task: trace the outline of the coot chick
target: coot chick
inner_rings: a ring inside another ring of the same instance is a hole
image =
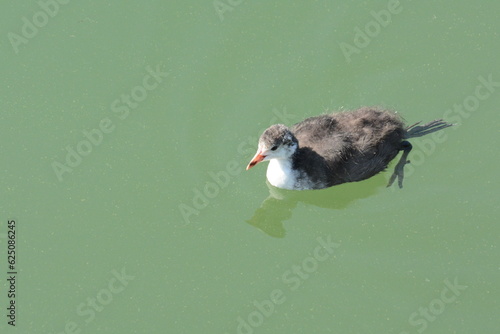
[[[321,189],[348,182],[355,182],[369,178],[386,169],[389,162],[395,158],[401,150],[403,153],[389,181],[388,187],[398,178],[398,185],[402,189],[404,174],[404,165],[409,162],[407,158],[412,146],[406,139],[422,136],[454,125],[439,119],[420,126],[420,122],[406,127],[398,115],[393,112],[370,107],[364,107],[356,110],[322,115],[309,118],[289,128],[282,124],[273,125],[264,131],[259,140],[257,152],[248,165],[247,170],[262,161],[270,161],[267,171],[267,179],[275,187],[293,190]]]

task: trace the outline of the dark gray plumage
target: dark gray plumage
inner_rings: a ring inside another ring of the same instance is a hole
[[[264,131],[259,141],[259,151],[249,165],[247,169],[261,161],[274,159],[280,162],[268,168],[268,179],[273,184],[270,178],[270,169],[278,170],[280,181],[275,181],[276,186],[291,189],[320,189],[348,182],[364,180],[386,169],[389,162],[395,158],[400,151],[404,152],[389,183],[390,186],[397,177],[400,188],[403,181],[403,168],[412,145],[404,139],[418,137],[453,125],[440,120],[421,125],[415,124],[407,128],[398,115],[392,112],[376,108],[364,107],[357,110],[317,116],[309,118],[289,128],[281,124],[274,125]],[[283,172],[287,159],[291,162],[290,176],[282,176],[288,172]],[[288,178],[286,183],[280,179]],[[289,181],[293,176],[294,182]]]

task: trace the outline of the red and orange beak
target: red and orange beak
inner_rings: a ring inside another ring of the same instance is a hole
[[[246,170],[248,170],[260,162],[263,161],[266,156],[264,155],[262,155],[262,151],[259,150],[256,154],[252,159],[246,168]]]

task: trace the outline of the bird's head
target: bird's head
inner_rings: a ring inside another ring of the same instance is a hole
[[[247,170],[254,166],[261,161],[267,161],[273,159],[288,159],[294,154],[298,146],[298,141],[289,129],[289,128],[282,124],[275,124],[264,131],[259,140],[257,152],[248,165],[246,169]]]

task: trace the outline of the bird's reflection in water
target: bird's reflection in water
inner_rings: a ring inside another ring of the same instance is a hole
[[[344,184],[321,190],[311,190],[299,191],[279,189],[266,182],[270,194],[247,222],[272,237],[281,238],[285,236],[286,232],[283,225],[284,221],[292,217],[294,209],[299,202],[322,208],[337,209],[342,209],[347,207],[356,200],[369,197],[382,189],[385,189],[387,182],[382,173],[365,181]]]

